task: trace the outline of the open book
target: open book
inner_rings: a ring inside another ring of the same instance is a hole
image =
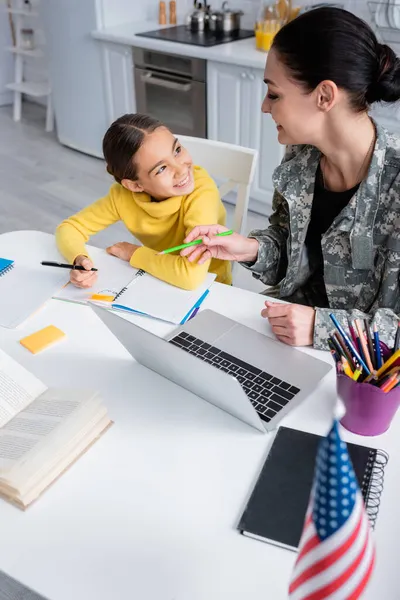
[[[61,389],[50,389],[33,375],[0,349],[0,496],[24,509],[31,503],[81,455],[106,429],[111,423],[105,407],[97,393],[85,390]]]

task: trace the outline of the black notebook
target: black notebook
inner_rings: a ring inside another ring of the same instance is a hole
[[[248,536],[293,550],[297,550],[300,540],[314,476],[314,471],[318,446],[320,436],[280,426],[251,496],[238,526],[241,533]],[[388,460],[388,455],[383,451],[348,443],[348,449],[372,526],[374,526],[378,513],[380,497],[383,487],[384,468]]]

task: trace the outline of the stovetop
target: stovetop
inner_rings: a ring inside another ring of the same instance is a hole
[[[215,33],[208,31],[192,33],[185,25],[182,25],[136,34],[137,36],[167,41],[206,47],[210,47],[226,43],[250,38],[254,36],[254,31],[250,30],[240,30],[237,32],[220,35],[216,36]]]

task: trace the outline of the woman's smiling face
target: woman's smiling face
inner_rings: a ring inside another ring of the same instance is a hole
[[[323,119],[323,114],[318,108],[317,90],[309,93],[297,82],[290,78],[288,71],[280,61],[278,54],[272,48],[268,55],[263,79],[269,88],[262,105],[262,111],[271,115],[277,126],[278,134],[278,139],[281,144],[312,144],[321,130]]]

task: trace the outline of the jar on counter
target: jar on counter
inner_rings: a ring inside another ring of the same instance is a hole
[[[22,49],[27,50],[33,50],[34,48],[34,33],[33,29],[29,28],[24,28],[22,29],[21,30],[21,40],[20,44]]]
[[[276,1],[267,2],[269,1],[262,1],[255,27],[256,49],[267,52],[271,48],[274,37],[281,27],[282,23],[277,7]]]

